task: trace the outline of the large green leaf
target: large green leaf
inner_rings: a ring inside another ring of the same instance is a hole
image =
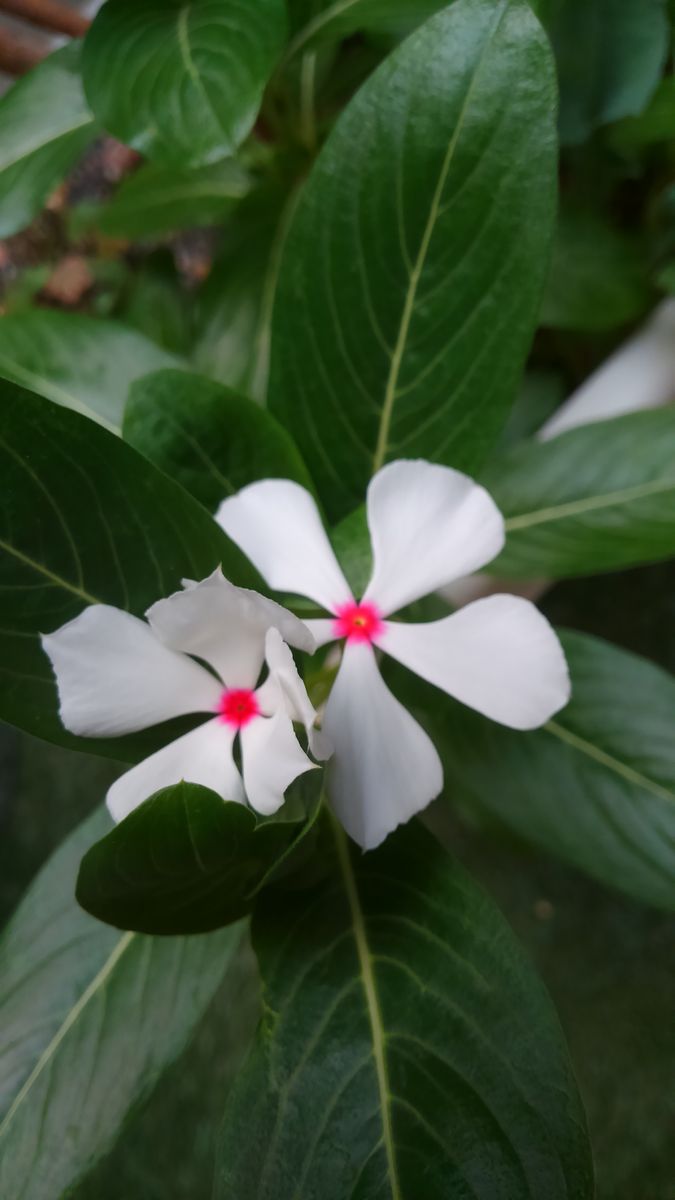
[[[588,331],[610,329],[636,318],[646,310],[651,298],[646,259],[637,240],[625,233],[617,230],[598,214],[562,209],[554,243],[551,267],[540,316],[541,323],[548,327]]]
[[[28,224],[40,210],[49,194],[63,178],[94,135],[94,120],[84,98],[79,72],[79,46],[74,44],[52,54],[12,87],[0,101],[0,237],[7,237]]]
[[[123,182],[113,199],[95,214],[95,223],[105,234],[135,238],[178,230],[184,227],[193,228],[217,224],[248,191],[250,184],[248,174],[233,160],[226,161],[193,170],[167,167],[155,164],[147,164]]]
[[[246,1200],[477,1200],[586,1199],[593,1191],[584,1120],[562,1039],[551,1005],[511,932],[488,898],[423,830],[412,825],[392,835],[381,849],[363,856],[351,850],[339,830],[327,880],[310,896],[262,898],[253,919],[253,937],[264,985],[265,1016],[256,1043],[228,1101],[221,1143],[215,1195]]]
[[[301,845],[314,826],[321,798],[321,771],[314,771],[292,788],[282,808],[275,817],[261,820],[242,803],[226,802],[209,789],[183,782],[154,794],[88,851],[81,864],[76,893],[80,904],[95,917],[119,928],[154,934],[193,934],[211,931],[239,920],[252,909],[257,893],[300,853]]]
[[[507,538],[504,552],[492,563],[489,570],[512,576],[564,576],[608,570],[675,556],[675,410],[667,409],[635,413],[571,430],[545,443],[530,442],[491,462],[481,478],[506,517]]]
[[[86,95],[100,122],[118,137],[153,159],[183,167],[209,164],[232,153],[250,132],[259,110],[263,92],[284,42],[286,23],[284,0],[152,0],[108,0],[97,16],[85,40],[82,64]]]
[[[0,318],[0,375],[52,400],[82,413],[112,430],[119,430],[130,383],[140,376],[162,367],[179,366],[181,361],[135,331],[112,321],[97,320],[86,316],[38,309]]]
[[[448,802],[464,801],[527,840],[636,898],[670,910],[675,910],[675,680],[662,669],[590,636],[567,632],[561,635],[572,678],[572,702],[543,729],[530,733],[515,733],[482,717],[397,670],[390,678],[400,698],[413,704],[443,756]]]
[[[52,1200],[63,1195],[112,1144],[127,1113],[152,1088],[164,1067],[178,1055],[219,984],[242,934],[238,926],[203,938],[155,939],[114,931],[89,917],[74,902],[73,885],[79,859],[86,848],[110,827],[110,818],[100,809],[73,833],[46,866],[28,892],[0,942],[0,1022],[3,1032],[0,1056],[0,1194],[8,1200]]]
[[[273,319],[270,404],[295,435],[305,460],[316,463],[315,480],[333,518],[360,502],[370,473],[390,457],[419,455],[473,470],[490,449],[512,401],[536,316],[552,222],[555,163],[553,73],[546,39],[524,0],[487,5],[480,0],[460,0],[430,20],[385,61],[347,106],[317,161],[298,203],[285,245]]]
[[[207,280],[198,297],[196,308],[197,337],[193,355],[196,368],[260,402],[266,401],[268,385],[271,319],[278,278],[281,254],[296,196],[280,186],[267,186],[259,189],[239,207],[224,230],[219,253]]]
[[[130,760],[167,741],[157,733],[99,741],[77,739],[66,733],[58,719],[55,687],[51,667],[39,641],[39,634],[53,631],[90,604],[103,602],[141,614],[151,603],[179,588],[182,577],[203,578],[219,565],[234,582],[254,586],[257,578],[249,563],[196,501],[126,444],[86,418],[6,383],[0,393],[0,477],[4,483],[0,522],[0,718],[54,742]]]
[[[584,141],[595,128],[624,117],[640,113],[650,99],[658,83],[666,58],[670,36],[665,0],[541,0],[542,15],[551,36],[557,60],[561,94],[560,109],[560,132],[563,143],[572,144]]]
[[[126,440],[190,492],[210,511],[214,511],[224,499],[249,483],[262,478],[289,478],[311,488],[308,473],[292,440],[283,427],[264,409],[220,384],[200,376],[178,371],[164,370],[140,379],[133,385],[125,414],[123,432]]]

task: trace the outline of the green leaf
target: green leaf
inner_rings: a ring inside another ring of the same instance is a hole
[[[448,801],[455,804],[460,800],[543,849],[637,899],[670,910],[675,910],[675,742],[673,738],[675,680],[661,668],[595,638],[567,631],[561,635],[572,678],[572,702],[543,729],[530,733],[515,733],[476,714],[408,676],[404,692],[399,688],[400,676],[393,682],[399,696],[417,701],[415,707],[443,757]]]
[[[530,965],[492,902],[422,829],[412,825],[392,835],[378,851],[364,855],[351,851],[339,830],[327,880],[312,896],[262,897],[253,919],[253,938],[264,985],[265,1017],[252,1051],[227,1103],[214,1196],[251,1200],[450,1200],[523,1200],[524,1196],[584,1200],[592,1195],[592,1174],[583,1115],[555,1014]]]
[[[0,102],[0,237],[7,237],[28,224],[41,209],[50,193],[63,178],[94,136],[95,126],[83,94],[78,67],[80,48],[74,44],[52,54],[7,91]]]
[[[220,796],[206,788],[183,782],[154,794],[87,852],[81,864],[76,893],[81,906],[100,920],[123,929],[153,934],[193,934],[211,931],[239,920],[252,909],[257,893],[293,862],[315,823],[321,799],[321,771],[315,771],[293,788],[277,816],[262,820],[241,803],[223,801]]]
[[[163,350],[137,332],[117,323],[69,313],[38,309],[3,317],[0,323],[0,376],[32,390],[59,404],[82,413],[113,431],[119,430],[130,384],[137,378],[159,368],[180,365],[180,360]]]
[[[624,117],[639,114],[649,101],[658,83],[666,59],[670,35],[664,0],[546,0],[544,21],[549,31],[557,59],[560,88],[560,133],[563,144],[575,144],[585,141],[596,128]]]
[[[286,29],[284,0],[165,0],[109,0],[99,12],[85,40],[82,64],[85,93],[97,117],[109,131],[153,160],[182,167],[207,165],[233,153],[250,131],[256,119],[266,84],[282,48]]]
[[[628,152],[661,142],[670,142],[675,136],[675,76],[669,76],[661,81],[648,106],[640,115],[626,118],[615,125],[607,137],[612,147],[623,152]]]
[[[498,442],[496,452],[501,453],[536,433],[553,414],[566,397],[565,379],[556,370],[541,368],[532,368],[527,371],[523,377],[519,394]]]
[[[249,177],[240,165],[233,160],[225,161],[193,170],[173,168],[155,164],[147,164],[123,182],[112,200],[96,213],[96,225],[106,235],[136,238],[179,230],[184,227],[193,228],[217,224],[247,192],[250,186]]]
[[[141,615],[152,602],[178,589],[183,576],[201,580],[220,564],[234,583],[255,587],[258,576],[199,503],[122,441],[87,419],[9,384],[2,385],[0,408],[0,471],[4,496],[0,520],[0,718],[54,742],[126,760],[142,757],[168,740],[167,729],[177,730],[176,723],[136,736],[103,740],[78,739],[65,732],[58,717],[56,691],[50,664],[40,645],[39,634],[53,631],[90,604],[107,603]]]
[[[536,317],[552,220],[555,161],[552,64],[542,31],[523,0],[486,6],[479,0],[459,0],[416,32],[378,68],[344,111],[317,161],[300,198],[285,245],[273,319],[270,406],[293,433],[307,462],[316,462],[315,482],[333,520],[361,502],[369,475],[389,458],[418,455],[474,471],[494,441],[512,400]]]
[[[264,409],[218,383],[200,376],[173,370],[164,370],[145,377],[133,385],[125,414],[123,430],[125,439],[213,512],[224,499],[249,483],[264,478],[283,478],[292,479],[311,489],[308,473],[292,440],[283,427]]]
[[[119,933],[96,922],[77,906],[71,893],[78,862],[84,850],[110,826],[110,817],[100,809],[77,829],[51,859],[31,887],[0,941],[0,1021],[4,1032],[0,1089],[0,1195],[23,1200],[51,1200],[65,1194],[111,1146],[127,1113],[151,1090],[163,1069],[179,1054],[216,990],[242,935],[238,927],[200,938],[156,939]]]
[[[159,248],[147,257],[129,279],[122,303],[118,311],[119,318],[164,349],[175,355],[185,356],[191,351],[193,337],[193,297],[186,289],[177,269],[172,251],[166,245]],[[123,409],[126,417],[128,406]],[[132,391],[135,385],[136,380],[131,386]]]
[[[358,30],[382,31],[397,30],[402,27],[418,25],[445,5],[446,0],[287,0],[288,4],[292,36],[286,54],[287,59],[307,49],[319,41],[342,38]]]
[[[238,208],[224,230],[219,253],[207,280],[198,297],[196,312],[197,338],[193,354],[197,369],[261,402],[266,400],[268,385],[271,319],[278,278],[281,252],[297,197],[280,187],[272,186],[259,189]]]
[[[647,309],[651,298],[646,261],[638,241],[633,237],[612,227],[600,215],[563,209],[554,242],[552,262],[540,318],[542,324],[549,327],[584,331],[607,330],[635,319]]]
[[[504,551],[490,566],[490,571],[515,577],[566,576],[609,570],[667,558],[675,554],[675,410],[667,409],[635,413],[573,429],[545,443],[531,442],[491,461],[481,479],[506,518],[507,539]]]

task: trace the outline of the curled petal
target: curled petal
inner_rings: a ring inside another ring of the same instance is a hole
[[[143,729],[171,718],[191,713],[215,711],[222,688],[209,672],[184,655],[175,652],[159,642],[145,622],[121,610],[106,605],[95,605],[87,608],[77,617],[53,633],[42,637],[42,643],[56,674],[59,694],[61,719],[68,730],[78,735],[112,737]]]
[[[294,732],[290,716],[280,708],[274,715],[268,718],[258,718],[241,729],[241,739],[244,785],[248,801],[252,808],[262,815],[269,815],[277,811],[283,803],[285,791],[297,777],[315,767],[299,744]]]
[[[531,602],[515,596],[499,595],[482,599],[439,621],[422,624],[388,623],[377,643],[382,649],[424,679],[491,719],[517,730],[533,729],[543,724],[570,700],[570,684],[566,661],[559,640],[548,622]]]
[[[311,751],[317,759],[324,760],[330,756],[330,749],[325,738],[314,728],[317,716],[289,649],[276,629],[269,629],[266,639],[266,659],[270,672],[268,678],[256,694],[261,711],[267,715],[272,715],[280,708],[287,712],[292,721],[302,722],[306,730]]]
[[[329,766],[329,793],[332,806],[350,836],[366,850],[376,847],[396,827],[424,808],[443,788],[443,775],[440,759],[428,735],[388,689],[380,674],[372,648],[368,643],[346,644],[341,665],[327,704],[324,728],[334,748],[334,755]]]
[[[238,588],[226,580],[219,568],[200,583],[185,581],[184,590],[154,604],[146,613],[149,624],[160,640],[172,649],[195,655],[207,662],[217,671],[224,684],[229,687],[250,688],[255,687],[264,657],[265,635],[270,627],[278,629],[284,639],[300,649],[311,652],[315,649],[313,639],[305,624],[281,606],[251,590]]]
[[[244,796],[241,778],[233,760],[232,747],[236,731],[219,720],[208,721],[189,733],[175,740],[121,776],[108,791],[106,802],[114,820],[119,822],[155,792],[183,781],[197,784],[210,788],[226,800],[243,802]]]
[[[323,526],[315,503],[309,492],[298,484],[287,480],[266,480],[250,485],[222,503],[215,518],[228,535],[250,559],[271,588],[308,597],[329,611],[334,612],[337,607],[352,600],[351,592],[335,556]]]
[[[388,615],[491,561],[501,550],[505,538],[503,518],[488,493],[467,476],[453,469],[422,461],[398,461],[385,466],[371,481],[367,495],[367,517],[372,540],[374,569],[363,599],[374,602],[382,615]]]

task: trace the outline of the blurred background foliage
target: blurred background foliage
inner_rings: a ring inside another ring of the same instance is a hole
[[[3,315],[22,317],[36,308],[116,319],[141,332],[158,349],[192,362],[199,370],[261,398],[266,385],[261,345],[280,244],[297,189],[339,111],[401,34],[382,29],[351,33],[340,43],[321,44],[276,72],[252,137],[233,160],[183,174],[143,163],[139,154],[92,127],[76,149],[77,164],[33,220],[10,222],[0,249],[0,304]],[[556,50],[561,86],[560,211],[550,270],[523,400],[504,437],[511,442],[531,432],[645,317],[663,295],[675,294],[675,79],[672,74],[672,5],[660,0],[540,0],[539,8]],[[537,964],[557,1004],[589,1114],[601,1200],[671,1200],[675,1194],[675,955],[675,918],[636,905],[495,831],[468,827],[436,807],[429,819],[495,896]],[[213,1143],[223,1099],[259,1013],[253,956],[243,952],[184,1054],[129,1123],[125,1138],[73,1194],[76,1200],[192,1200],[209,1194]],[[0,904],[6,917],[36,870],[71,828],[98,803],[116,768],[107,761],[75,756],[4,728],[0,735]],[[609,639],[675,671],[675,565],[668,564],[556,585],[542,603],[550,619]],[[36,61],[51,45],[37,36],[30,44]],[[0,324],[0,355],[13,326]],[[0,157],[0,191],[8,183]],[[0,32],[16,28],[2,17]]]

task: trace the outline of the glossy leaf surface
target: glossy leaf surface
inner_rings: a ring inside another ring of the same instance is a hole
[[[316,163],[299,200],[285,244],[273,318],[269,404],[295,436],[306,461],[316,461],[316,483],[333,519],[361,502],[370,473],[390,458],[423,456],[473,471],[493,443],[513,398],[538,307],[546,249],[551,231],[554,175],[553,72],[546,39],[524,0],[487,6],[479,0],[458,0],[408,38],[372,75],[343,112]]]
[[[81,853],[111,827],[106,810],[98,810],[67,839],[33,883],[0,941],[0,1018],[4,1035],[0,1059],[0,1195],[15,1200],[51,1200],[62,1195],[111,1147],[127,1114],[152,1088],[164,1067],[178,1055],[215,992],[241,937],[239,926],[200,938],[153,939],[115,931],[90,918],[75,902],[72,888]]]
[[[82,65],[86,95],[100,122],[116,136],[154,160],[183,167],[206,165],[233,153],[254,125],[265,87],[283,45],[286,23],[284,0],[125,0],[110,0],[101,9],[85,40]]]
[[[91,317],[48,310],[36,310],[3,317],[0,323],[0,376],[85,415],[114,431],[119,430],[130,384],[140,376],[163,367],[178,366],[181,361],[135,331],[113,321],[96,320]]]
[[[215,1195],[243,1200],[441,1200],[523,1200],[530,1196],[586,1200],[593,1192],[584,1122],[558,1024],[546,995],[507,926],[487,897],[424,831],[412,825],[393,834],[379,850],[363,855],[351,850],[339,832],[328,879],[310,896],[263,897],[253,918],[253,939],[263,977],[265,1016],[254,1047],[229,1099],[223,1128]]]
[[[0,237],[8,237],[28,224],[43,206],[50,193],[63,178],[95,135],[94,119],[85,100],[79,74],[79,46],[71,45],[52,54],[8,90],[0,102]]]
[[[184,372],[165,370],[145,377],[133,385],[125,414],[123,432],[126,440],[190,492],[210,511],[214,511],[224,499],[249,483],[262,478],[289,478],[311,488],[308,473],[292,440],[283,428],[266,410],[214,381]]]
[[[675,554],[675,409],[667,409],[631,414],[571,430],[545,443],[530,442],[491,462],[482,479],[506,518],[507,537],[505,549],[489,569],[510,576],[565,576],[609,570],[667,558]]]
[[[6,383],[0,406],[0,467],[5,499],[0,512],[0,698],[1,718],[57,743],[132,760],[169,740],[156,732],[100,741],[74,738],[63,729],[57,713],[56,690],[50,663],[40,644],[38,635],[55,630],[90,604],[108,603],[141,615],[150,604],[178,589],[182,578],[202,579],[220,564],[230,579],[247,587],[257,582],[254,571],[199,503],[118,438],[83,417]]]
[[[554,856],[561,857],[604,883],[637,899],[670,910],[675,910],[675,742],[673,738],[675,680],[665,671],[640,658],[589,636],[565,631],[562,639],[572,678],[572,702],[542,730],[520,734],[497,725],[415,681],[413,676],[393,680],[397,693],[406,703],[417,697],[416,709],[443,756],[448,803],[463,800]]]
[[[196,934],[231,924],[251,911],[258,891],[295,854],[314,824],[320,803],[321,773],[316,770],[302,787],[294,786],[293,795],[275,817],[261,821],[251,809],[242,804],[224,801],[211,790],[184,782],[161,791],[149,799],[89,850],[81,863],[76,895],[82,907],[101,920],[119,928],[155,934]]]

